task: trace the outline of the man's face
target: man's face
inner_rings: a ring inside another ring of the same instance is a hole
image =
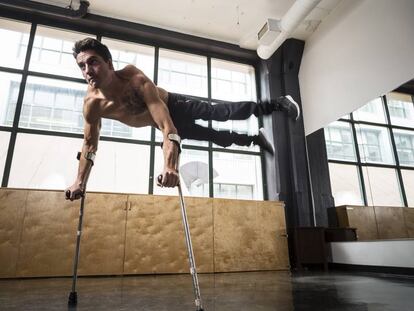
[[[95,51],[91,50],[87,50],[79,53],[76,58],[77,63],[82,72],[83,76],[89,85],[95,88],[98,88],[105,85],[106,80],[109,78],[109,73],[113,68],[111,61],[105,62],[103,58],[96,53]]]

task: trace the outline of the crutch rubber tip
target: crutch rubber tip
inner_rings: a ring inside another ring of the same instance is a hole
[[[77,292],[70,292],[68,300],[68,304],[69,306],[73,306],[77,305]]]

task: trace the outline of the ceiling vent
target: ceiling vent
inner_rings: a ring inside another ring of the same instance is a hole
[[[274,42],[276,38],[281,32],[280,25],[280,21],[278,20],[271,19],[267,19],[265,24],[264,25],[260,30],[257,35],[259,43],[262,45],[269,45],[273,42]]]

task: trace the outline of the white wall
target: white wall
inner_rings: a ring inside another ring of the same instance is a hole
[[[306,42],[299,76],[306,136],[313,132],[362,106],[369,101],[394,89],[414,77],[414,0],[343,0],[321,24],[314,34]]]
[[[330,243],[332,257],[331,262],[335,263],[359,265],[384,266],[414,268],[414,239],[407,239],[405,240],[382,240],[374,241],[342,242],[334,242]]]

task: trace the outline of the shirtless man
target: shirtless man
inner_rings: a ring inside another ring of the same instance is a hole
[[[145,74],[134,66],[130,65],[115,72],[112,62],[112,57],[107,47],[95,39],[86,38],[75,43],[73,50],[76,61],[88,85],[87,93],[84,99],[83,113],[84,117],[84,141],[79,162],[78,175],[73,185],[66,189],[66,199],[75,200],[81,197],[85,188],[98,146],[102,118],[114,119],[133,127],[153,126],[159,129],[163,135],[164,168],[157,185],[165,187],[176,187],[179,182],[177,167],[181,138],[208,140],[225,147],[235,143],[239,145],[246,145],[255,144],[272,153],[274,148],[267,140],[261,128],[259,135],[251,136],[206,128],[194,123],[194,119],[215,120],[221,121],[246,119],[253,114],[257,116],[271,113],[276,110],[284,110],[297,121],[300,113],[299,107],[290,96],[282,97],[272,103],[262,104],[251,102],[220,103],[215,105],[187,96],[170,93],[154,84]]]

